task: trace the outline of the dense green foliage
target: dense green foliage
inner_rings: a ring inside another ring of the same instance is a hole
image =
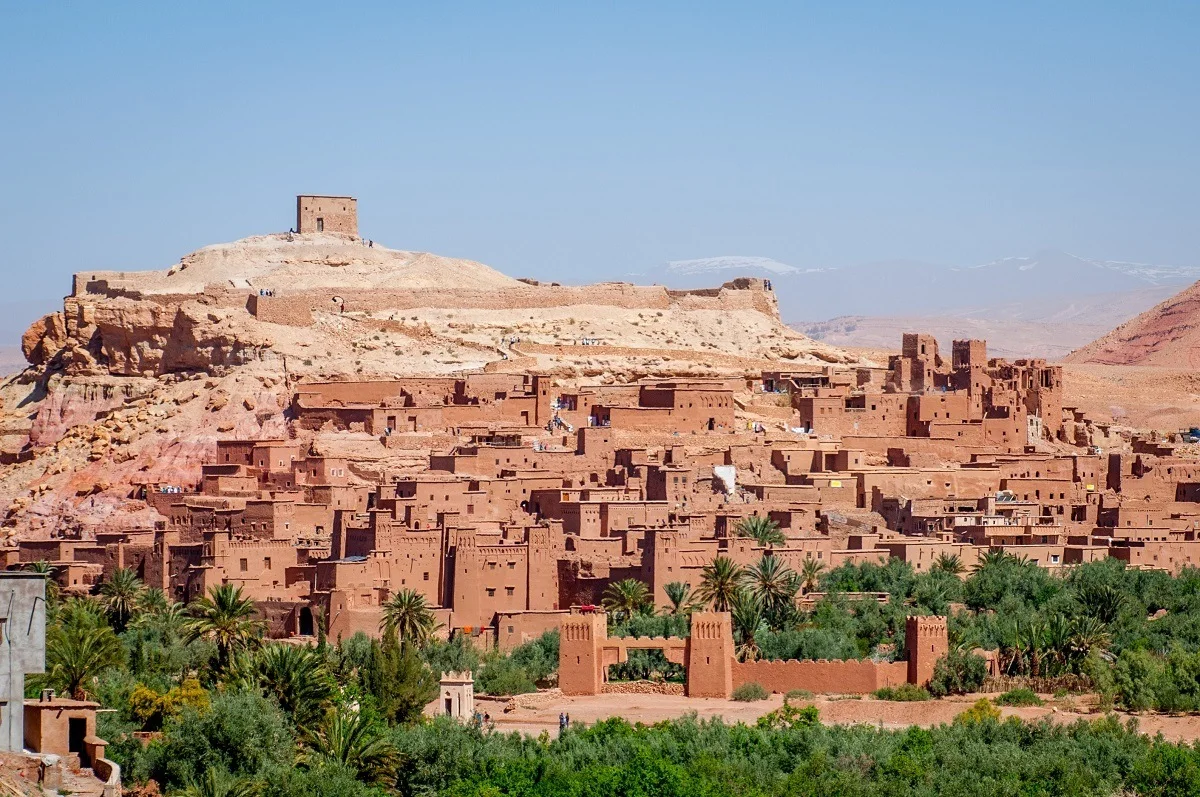
[[[923,730],[885,731],[863,726],[821,726],[803,708],[788,713],[779,712],[754,727],[688,718],[641,728],[613,718],[585,730],[574,730],[553,741],[482,733],[442,721],[398,730],[393,737],[409,765],[401,769],[399,792],[405,795],[659,795],[970,795],[974,797],[1028,794],[1093,795],[1121,792],[1162,795],[1195,793],[1200,787],[1200,752],[1138,735],[1113,719],[1063,726],[983,719]]]

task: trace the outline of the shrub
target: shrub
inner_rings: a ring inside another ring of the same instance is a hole
[[[1043,700],[1034,692],[1030,689],[1026,688],[1017,688],[1008,691],[998,696],[994,701],[997,705],[1014,706],[1039,706],[1043,705]]]
[[[976,724],[990,722],[998,722],[1001,718],[1001,711],[986,698],[980,698],[968,709],[957,716],[954,721],[957,724]]]
[[[808,700],[814,698],[814,693],[808,690],[802,689],[794,689],[788,691],[785,695],[785,701],[796,700]]]
[[[762,685],[756,682],[748,682],[736,688],[733,692],[731,696],[733,700],[743,702],[750,702],[764,700],[770,695]]]
[[[930,693],[937,698],[952,694],[965,694],[978,691],[982,686],[987,674],[986,663],[980,656],[955,650],[949,653],[937,662],[929,686]]]
[[[906,683],[893,687],[885,687],[877,690],[872,694],[876,699],[900,702],[913,702],[930,700],[932,696],[928,690],[923,687],[913,684]]]

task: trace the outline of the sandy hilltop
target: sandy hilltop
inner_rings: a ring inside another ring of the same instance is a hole
[[[28,367],[0,385],[1,502],[7,506],[6,528],[11,536],[129,527],[153,522],[144,503],[133,499],[141,484],[195,483],[201,462],[213,455],[217,439],[288,437],[288,411],[296,386],[306,381],[534,370],[559,379],[610,383],[652,376],[718,376],[804,365],[857,362],[854,357],[783,326],[774,297],[762,280],[742,279],[709,289],[678,291],[620,283],[575,287],[513,279],[481,263],[390,249],[341,232],[265,235],[200,249],[166,270],[139,272],[79,272],[62,308],[35,322],[21,339]],[[404,453],[392,453],[390,463],[404,465]]]

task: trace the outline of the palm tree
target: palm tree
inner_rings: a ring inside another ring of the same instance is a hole
[[[1076,596],[1076,601],[1087,615],[1096,619],[1105,625],[1111,625],[1118,620],[1128,600],[1127,595],[1119,589],[1113,586],[1105,584],[1087,584],[1080,588]]]
[[[47,634],[46,653],[46,680],[51,686],[75,699],[82,700],[87,698],[90,685],[100,673],[107,669],[121,664],[124,657],[124,649],[115,633],[107,624],[96,625],[81,614],[83,621],[58,621]]]
[[[167,610],[171,604],[163,590],[159,588],[151,587],[145,587],[141,593],[137,602],[137,612],[139,615],[144,614],[157,614]]]
[[[385,634],[396,633],[402,643],[410,643],[421,647],[425,645],[441,625],[436,622],[435,616],[427,604],[425,597],[415,590],[405,589],[393,594],[384,605],[384,616],[379,629]]]
[[[744,661],[752,661],[758,658],[759,650],[756,638],[764,619],[763,606],[759,599],[752,593],[747,590],[739,590],[734,596],[731,608],[731,619],[734,631],[740,641],[736,653]]]
[[[752,515],[744,518],[736,525],[737,536],[753,538],[762,546],[768,548],[778,545],[786,545],[786,539],[776,522],[768,518]]]
[[[1070,642],[1073,657],[1080,660],[1085,659],[1093,650],[1098,651],[1102,657],[1112,657],[1106,652],[1112,640],[1110,635],[1103,623],[1094,618],[1089,617],[1077,619],[1074,624],[1073,631]]]
[[[190,605],[190,616],[184,627],[189,641],[200,639],[212,641],[217,647],[219,669],[224,670],[228,667],[234,654],[258,646],[265,629],[265,623],[255,617],[256,611],[253,601],[243,597],[241,588],[230,584],[224,584],[211,587],[207,596]]]
[[[711,606],[714,611],[728,612],[745,576],[743,569],[727,557],[719,556],[703,568],[701,585],[696,595],[699,600]]]
[[[648,587],[642,581],[635,579],[625,579],[609,584],[602,596],[602,605],[613,617],[615,621],[627,619],[653,602]]]
[[[819,585],[820,578],[826,569],[826,565],[818,560],[809,557],[806,558],[801,567],[800,574],[803,584],[804,592],[813,592]]]
[[[953,575],[958,576],[965,572],[965,568],[960,557],[955,554],[950,554],[942,553],[936,558],[933,566],[935,570]]]
[[[100,592],[105,609],[118,631],[124,630],[137,605],[144,587],[142,582],[133,570],[126,568],[115,569],[110,578],[101,584]]]
[[[794,600],[796,589],[796,580],[794,571],[774,556],[768,554],[763,556],[757,564],[750,567],[745,571],[745,584],[758,601],[766,613],[773,614],[777,612],[788,603]]]
[[[260,786],[255,782],[243,777],[237,777],[218,767],[210,766],[199,779],[190,781],[186,787],[178,793],[179,797],[255,797],[260,791]]]
[[[314,648],[285,644],[270,644],[255,652],[250,658],[239,661],[230,680],[239,685],[260,690],[274,699],[298,728],[309,727],[320,720],[334,692],[334,686],[324,658]]]
[[[991,549],[984,553],[973,567],[972,572],[976,573],[988,567],[999,567],[1018,560],[1016,557],[1003,549]]]
[[[307,738],[308,750],[300,756],[301,763],[310,766],[333,763],[354,771],[357,777],[366,783],[382,785],[390,774],[399,756],[397,749],[384,737],[379,728],[362,713],[352,713],[342,710],[330,715],[322,726]]]
[[[680,616],[688,615],[700,608],[700,604],[692,590],[690,584],[682,582],[670,582],[663,587],[670,605],[664,610],[667,615]]]

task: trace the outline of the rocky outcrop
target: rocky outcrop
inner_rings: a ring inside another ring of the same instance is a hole
[[[47,315],[32,324],[21,338],[21,350],[27,361],[36,366],[44,364],[57,353],[69,344],[64,316],[61,310]]]

